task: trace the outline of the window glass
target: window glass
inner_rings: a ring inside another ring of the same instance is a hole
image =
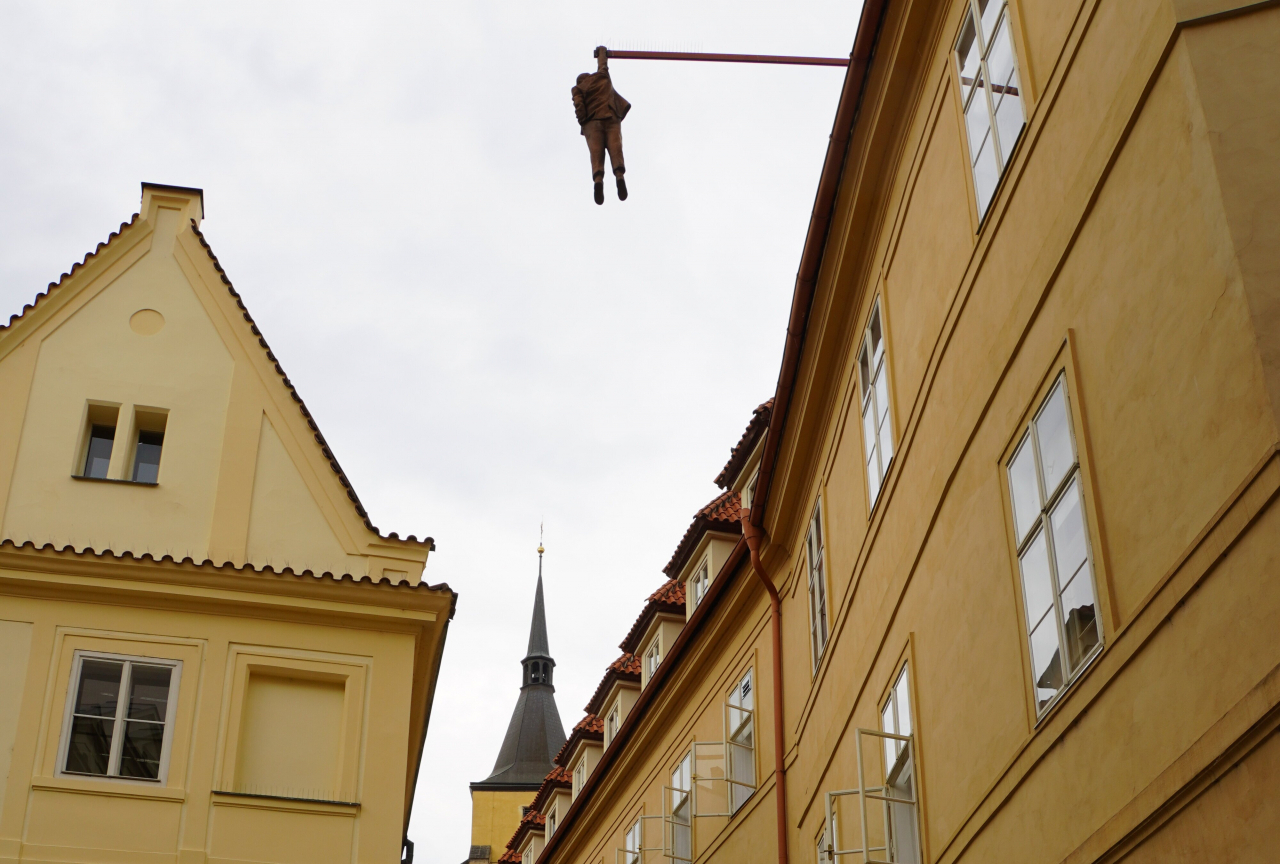
[[[63,770],[67,772],[155,780],[160,776],[173,670],[174,666],[84,657],[79,659]],[[128,692],[125,699],[119,698],[122,690]]]
[[[728,736],[727,751],[729,774],[729,796],[731,812],[735,812],[753,795],[755,784],[754,759],[754,698],[752,669],[747,671],[729,696],[727,714]]]
[[[884,357],[884,344],[879,299],[873,305],[865,334],[861,353],[862,403],[863,434],[870,503],[874,506],[894,451],[890,418],[890,406],[887,364]]]
[[[960,70],[962,94],[966,104],[980,75],[980,52],[973,17],[971,11],[965,17],[956,51]]]
[[[91,428],[89,444],[83,473],[84,477],[106,478],[109,466],[115,433],[115,427],[103,425],[93,425]]]
[[[1037,479],[1033,447],[1028,433],[1023,439],[1016,452],[1009,471],[1016,531],[1019,542],[1023,540],[1038,518],[1041,506],[1041,502]]]
[[[815,509],[811,518],[809,530],[806,540],[806,550],[808,570],[808,586],[809,590],[812,661],[815,669],[823,653],[829,636],[827,603],[825,591],[824,552],[821,524],[821,508],[819,504]]]
[[[1025,123],[1016,60],[1007,11],[1007,3],[1002,0],[970,0],[970,10],[966,15],[955,48],[955,54],[979,215],[984,215]]]
[[[157,482],[158,476],[158,469],[164,436],[162,432],[140,431],[136,445],[134,465],[131,479],[136,482],[153,483]]]
[[[1057,490],[1062,480],[1071,469],[1075,460],[1065,397],[1062,386],[1058,385],[1051,392],[1035,422],[1045,483],[1045,493],[1050,496]]]
[[[671,775],[671,803],[670,818],[672,859],[679,861],[692,861],[692,834],[691,789],[692,753],[684,758]]]
[[[1008,468],[1019,547],[1019,559],[1037,705],[1042,711],[1090,658],[1101,643],[1078,462],[1074,450],[1064,377],[1060,375],[1045,399]],[[1034,490],[1035,507],[1029,504]]]

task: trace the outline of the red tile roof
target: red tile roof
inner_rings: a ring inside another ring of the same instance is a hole
[[[580,740],[602,741],[604,729],[603,719],[592,713],[588,713],[573,729],[561,749],[557,754],[554,761],[560,766],[567,767],[566,761]]]
[[[557,765],[547,774],[537,792],[530,806],[536,810],[541,810],[550,796],[557,790],[572,787],[572,778],[566,768]]]
[[[640,649],[639,642],[655,617],[661,613],[684,616],[686,600],[685,584],[669,578],[657,591],[650,595],[644,607],[619,647],[625,652],[637,653]]]
[[[508,850],[515,851],[523,841],[525,835],[533,831],[543,831],[545,824],[545,816],[535,809],[530,809],[522,818],[515,832],[507,845]]]
[[[739,441],[731,450],[730,458],[714,481],[721,489],[726,489],[733,485],[756,445],[767,429],[770,421],[774,400],[771,398],[754,409],[752,417]]]
[[[708,531],[715,531],[732,534],[741,534],[740,517],[741,513],[740,498],[736,492],[726,490],[697,512],[663,572],[670,578],[675,578],[685,565],[704,534]]]
[[[630,653],[624,653],[607,667],[605,674],[588,704],[584,710],[590,714],[598,714],[602,708],[600,703],[605,697],[615,681],[622,681],[639,683],[641,676],[640,659]]]
[[[509,849],[497,860],[498,864],[520,864],[521,860],[521,856],[512,849]]]

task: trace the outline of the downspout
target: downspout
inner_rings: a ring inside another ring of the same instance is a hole
[[[775,765],[775,793],[777,816],[777,835],[778,864],[789,864],[785,772],[785,740],[783,712],[783,681],[781,615],[781,601],[777,590],[762,564],[759,555],[761,543],[765,536],[763,528],[750,522],[750,508],[743,508],[741,512],[743,535],[749,549],[751,566],[767,591],[770,603],[771,617],[773,684],[773,714]]]

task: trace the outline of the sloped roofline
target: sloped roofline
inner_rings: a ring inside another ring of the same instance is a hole
[[[434,538],[429,535],[420,540],[413,533],[402,539],[397,532],[384,533],[373,523],[303,400],[265,340],[238,292],[234,287],[194,218],[190,219],[190,228],[204,249],[224,285],[242,313],[244,319],[299,409],[323,455],[364,525],[380,540],[411,546],[424,546],[428,552],[436,549]],[[56,282],[52,282],[18,313],[11,315],[8,324],[0,324],[0,337],[3,337],[65,284],[114,241],[139,223],[140,213],[134,213],[128,221],[124,222],[80,261],[73,264]],[[163,184],[143,183],[143,190],[154,189],[199,194],[201,214],[204,214],[203,190],[192,187],[171,186]]]

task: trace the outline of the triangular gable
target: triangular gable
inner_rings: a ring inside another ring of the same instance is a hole
[[[144,184],[141,212],[0,331],[0,503],[0,536],[14,541],[121,550],[257,566],[270,565],[417,581],[432,542],[381,535],[371,522],[307,410],[199,230],[203,208],[201,191]],[[79,479],[87,428],[100,413],[115,411],[117,430],[109,479],[126,480],[137,431],[149,422],[167,422],[157,486]],[[265,501],[287,501],[293,512],[286,518],[254,507]]]

